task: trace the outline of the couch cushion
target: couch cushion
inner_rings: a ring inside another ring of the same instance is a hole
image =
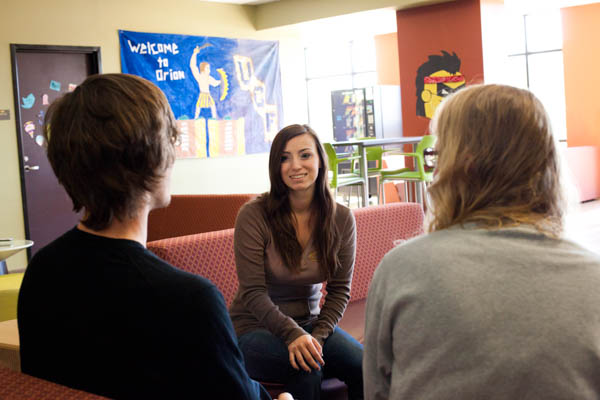
[[[4,275],[0,275],[0,322],[17,318],[17,305],[18,295],[23,277],[25,273],[12,273]]]
[[[375,270],[384,255],[398,243],[423,233],[424,214],[421,205],[416,203],[392,203],[388,204],[361,208],[353,210],[356,221],[357,239],[355,267],[351,291],[351,301],[363,299],[367,297],[369,285]]]
[[[348,305],[344,313],[342,318],[338,324],[338,326],[348,333],[362,344],[364,341],[364,325],[365,321],[366,299],[361,299],[359,300],[351,301]]]

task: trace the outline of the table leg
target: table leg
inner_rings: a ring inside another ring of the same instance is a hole
[[[418,181],[416,185],[415,184],[416,196],[416,200],[419,204],[423,205],[423,184],[425,184],[421,181]]]
[[[359,152],[361,155],[361,176],[363,179],[363,188],[362,197],[363,199],[362,206],[365,207],[369,205],[368,200],[369,202],[369,190],[368,171],[367,154],[367,150],[365,146],[359,143]]]
[[[3,261],[0,261],[0,275],[4,275],[8,273],[7,266],[7,264],[5,260],[1,260]]]

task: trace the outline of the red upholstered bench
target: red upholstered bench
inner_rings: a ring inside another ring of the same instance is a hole
[[[339,326],[362,343],[364,339],[364,321],[366,301],[371,280],[375,270],[385,254],[391,250],[394,246],[423,233],[424,215],[421,205],[414,203],[388,203],[390,204],[354,209],[353,212],[356,220],[357,240],[355,265],[350,297],[350,301]]]
[[[352,210],[356,219],[357,239],[356,258],[351,293],[351,302],[366,299],[371,278],[382,257],[397,244],[423,233],[423,212],[421,206],[415,203],[391,203]],[[221,291],[228,306],[232,302],[238,287],[233,248],[233,228],[223,230],[176,237],[148,242],[147,247],[158,256],[173,265],[183,270],[203,276],[212,281]]]
[[[420,205],[415,203],[392,203],[353,210],[356,221],[357,237],[356,257],[350,302],[339,325],[359,341],[364,342],[364,315],[367,295],[372,276],[383,256],[397,244],[423,233],[423,211]],[[221,291],[228,306],[232,302],[238,287],[233,246],[234,229],[221,230],[148,242],[147,247],[158,256],[173,265],[186,271],[200,275],[212,281]],[[327,380],[324,384],[323,399],[345,398],[345,390],[340,391],[340,385],[344,390],[346,386],[335,380]],[[281,387],[269,387],[271,393],[275,394]]]
[[[0,367],[0,399],[5,400],[53,400],[57,399],[66,400],[71,399],[75,400],[100,399],[105,399],[107,398],[77,390],[27,375],[23,373],[13,371],[6,368]]]

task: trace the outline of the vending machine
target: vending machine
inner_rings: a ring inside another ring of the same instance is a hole
[[[356,88],[358,89],[337,90],[331,92],[332,100],[332,116],[334,137],[336,141],[342,141],[365,137],[375,137],[374,118],[374,109],[372,96],[368,99],[366,88]]]

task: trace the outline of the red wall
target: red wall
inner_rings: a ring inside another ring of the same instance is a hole
[[[441,50],[457,54],[461,61],[460,71],[465,77],[467,83],[483,83],[483,66],[481,20],[480,5],[479,0],[459,0],[430,6],[397,11],[398,56],[399,60],[402,108],[403,130],[403,136],[420,136],[428,133],[429,118],[416,115],[416,87],[415,82],[417,71],[420,65],[427,61],[429,55],[441,54]]]

